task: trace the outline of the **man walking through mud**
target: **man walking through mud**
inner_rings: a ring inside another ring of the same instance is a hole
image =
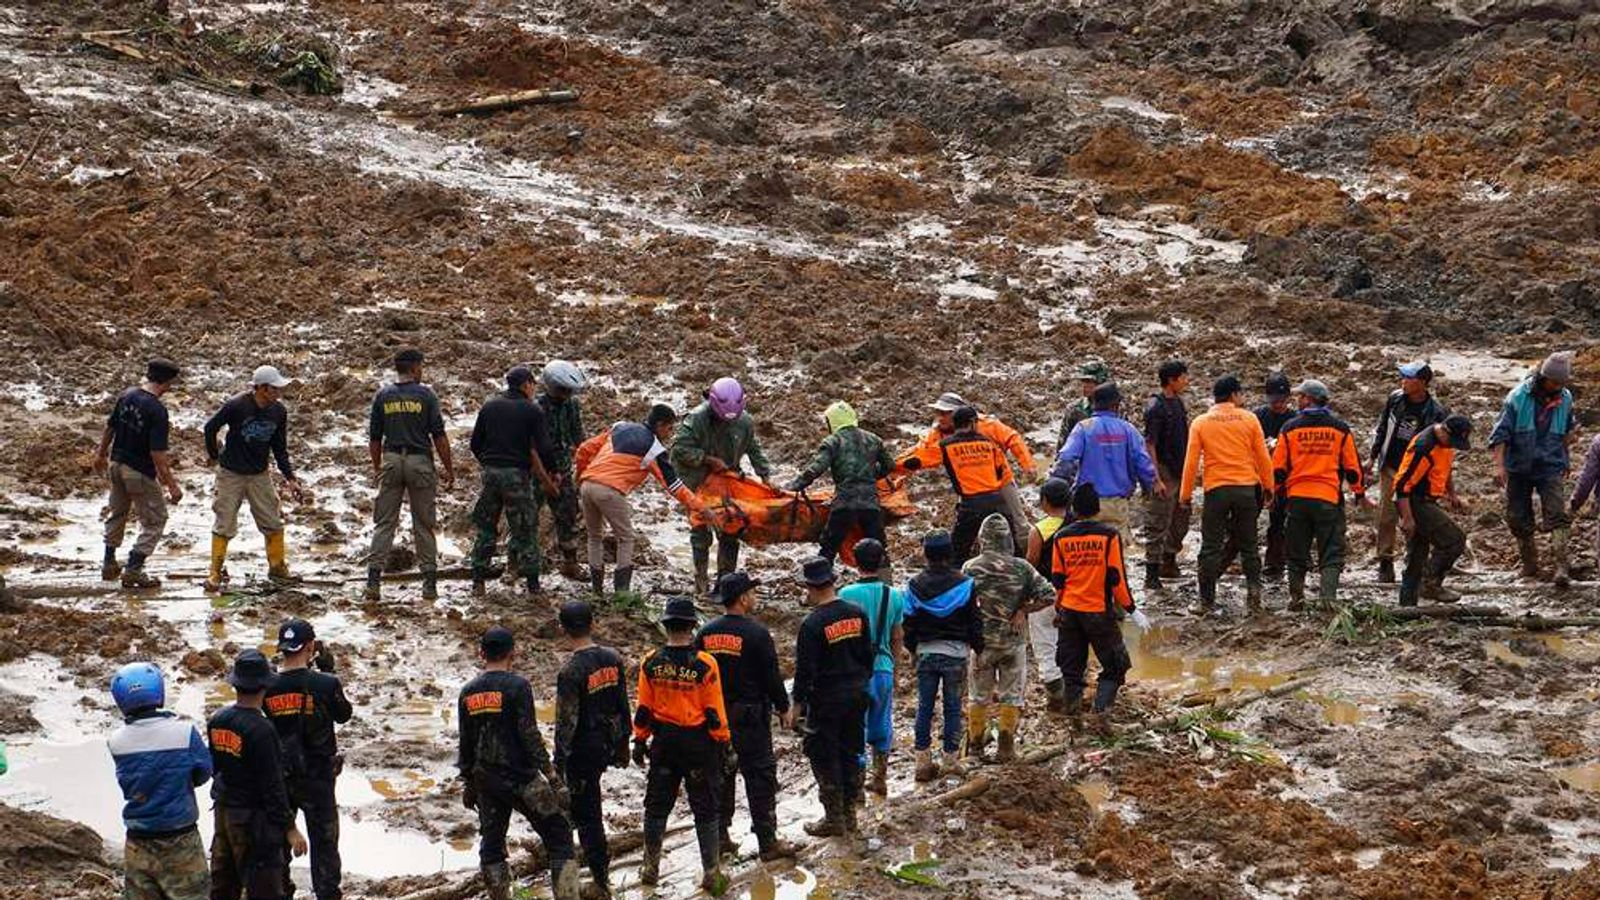
[[[264,708],[279,737],[291,813],[304,812],[310,848],[312,884],[316,900],[338,900],[342,895],[342,869],[339,851],[339,823],[335,784],[344,762],[338,751],[334,725],[350,722],[353,711],[334,672],[335,660],[329,648],[316,639],[312,624],[302,619],[290,619],[278,629],[278,647],[283,663],[265,693]],[[293,896],[293,884],[285,881],[285,896]],[[310,670],[314,660],[317,671]]]
[[[1236,376],[1228,375],[1218,379],[1213,388],[1214,406],[1193,422],[1179,492],[1180,504],[1189,505],[1202,460],[1204,464],[1204,494],[1198,604],[1190,609],[1191,614],[1202,615],[1217,612],[1216,591],[1225,546],[1231,537],[1239,547],[1247,583],[1247,611],[1254,616],[1262,610],[1261,560],[1257,553],[1258,514],[1263,505],[1272,503],[1273,476],[1271,462],[1259,420],[1237,404],[1243,387]]]
[[[602,808],[602,775],[611,766],[626,768],[629,761],[628,743],[631,715],[625,680],[626,662],[616,650],[596,644],[592,637],[593,609],[586,601],[567,601],[558,612],[558,624],[571,655],[557,676],[556,722],[553,765],[570,790],[574,825],[599,898],[606,900],[611,896],[609,873],[610,858]]]
[[[832,560],[853,528],[860,528],[863,537],[885,541],[884,515],[878,498],[877,482],[888,476],[893,467],[893,461],[882,440],[875,434],[859,427],[859,418],[848,402],[836,401],[825,410],[823,418],[829,432],[809,465],[783,489],[800,493],[824,473],[829,473],[834,485],[834,491],[818,554]]]
[[[558,486],[549,473],[559,464],[548,430],[546,413],[532,399],[533,374],[529,366],[517,365],[505,374],[507,389],[488,399],[478,411],[469,446],[480,467],[481,491],[470,515],[477,534],[472,553],[473,594],[482,597],[486,592],[502,511],[508,527],[507,554],[524,580],[529,596],[539,593],[541,560],[537,529],[537,502],[531,488],[535,477],[550,497],[556,495]]]
[[[1368,458],[1369,469],[1364,473],[1364,482],[1372,484],[1375,467],[1379,492],[1376,543],[1379,584],[1395,583],[1394,559],[1398,516],[1394,483],[1403,456],[1414,437],[1430,426],[1444,421],[1450,412],[1429,393],[1434,374],[1427,362],[1411,362],[1399,366],[1400,388],[1389,395],[1375,427],[1373,443]]]
[[[984,648],[974,658],[971,681],[971,702],[966,723],[967,756],[980,761],[989,736],[988,725],[992,718],[997,724],[997,763],[1015,762],[1015,740],[1022,713],[1028,646],[1027,625],[1028,615],[1051,608],[1056,595],[1051,583],[1026,560],[1016,555],[1009,526],[1003,517],[996,514],[986,518],[980,530],[981,553],[963,565],[963,573],[972,579],[974,600],[980,612],[984,634]]]
[[[1075,426],[1061,450],[1051,476],[1079,484],[1093,484],[1101,498],[1101,521],[1117,528],[1126,547],[1132,530],[1132,498],[1136,489],[1152,494],[1165,494],[1169,488],[1158,479],[1155,465],[1138,430],[1120,415],[1122,396],[1116,385],[1108,382],[1095,388],[1092,398],[1095,413]]]
[[[540,374],[543,388],[536,401],[546,418],[552,449],[553,464],[548,468],[555,485],[553,489],[540,482],[539,491],[542,503],[551,509],[561,559],[560,572],[565,579],[583,581],[583,573],[578,564],[579,516],[578,486],[575,479],[574,462],[577,449],[585,439],[579,395],[588,388],[588,378],[574,363],[558,359],[547,363]],[[535,532],[537,532],[538,510],[535,506]]]
[[[180,370],[173,362],[159,358],[148,361],[144,383],[123,392],[113,404],[92,464],[95,472],[108,478],[109,496],[104,534],[105,551],[100,578],[106,581],[121,579],[122,587],[145,589],[159,587],[160,581],[145,572],[145,564],[162,537],[167,519],[166,501],[176,504],[183,494],[173,474],[168,451],[169,415],[161,400],[179,378]],[[130,515],[138,517],[140,532],[123,568],[117,559]],[[160,487],[167,491],[164,499]]]
[[[375,527],[367,559],[367,576],[364,599],[369,602],[379,601],[381,574],[391,549],[403,500],[409,503],[419,571],[423,578],[422,599],[437,600],[436,488],[449,490],[454,484],[453,462],[437,395],[421,381],[424,355],[416,349],[403,349],[394,356],[397,380],[376,392],[369,417],[369,455],[378,490],[373,513]],[[436,476],[434,460],[437,451],[440,467]]]
[[[1022,472],[1022,477],[1031,481],[1039,478],[1042,473],[1021,433],[995,416],[980,411],[975,426],[977,432],[998,444]],[[957,393],[947,392],[940,395],[931,406],[937,416],[932,426],[919,443],[918,449],[936,449],[941,441],[951,436],[955,431],[954,412],[964,406],[972,406]],[[1002,483],[1000,491],[1005,504],[1005,512],[1015,534],[1024,534],[1028,528],[1029,514],[1023,501],[1015,472],[1008,465],[1001,475]]]
[[[867,620],[857,606],[840,601],[835,589],[836,579],[833,563],[822,557],[811,557],[802,564],[799,579],[806,591],[806,603],[811,609],[797,632],[793,692],[802,723],[803,748],[817,781],[823,812],[821,819],[805,824],[804,831],[815,838],[858,835],[857,809],[863,797],[864,715],[868,707],[867,685],[873,670],[875,653]]]
[[[670,454],[672,463],[690,490],[696,492],[710,475],[728,472],[741,477],[741,462],[747,455],[755,475],[764,482],[771,477],[771,467],[756,436],[753,420],[746,411],[746,395],[740,383],[731,377],[717,379],[706,393],[706,400],[679,423]],[[707,595],[711,582],[709,574],[710,550],[714,535],[718,548],[716,575],[720,577],[738,568],[739,541],[736,536],[715,531],[710,523],[697,520],[690,534],[697,597]]]
[[[1147,591],[1162,590],[1162,578],[1179,578],[1177,557],[1189,528],[1188,507],[1181,502],[1177,492],[1187,450],[1188,436],[1188,417],[1183,397],[1189,386],[1188,367],[1182,360],[1169,360],[1158,368],[1160,391],[1152,396],[1144,411],[1144,436],[1148,455],[1156,462],[1158,481],[1169,488],[1165,495],[1149,494],[1145,527],[1145,587]],[[1058,506],[1066,508],[1069,498],[1064,498]]]
[[[1365,504],[1365,487],[1359,458],[1349,426],[1331,412],[1329,390],[1320,380],[1306,380],[1297,390],[1300,413],[1281,428],[1272,454],[1277,496],[1276,509],[1284,509],[1290,611],[1304,609],[1306,580],[1313,543],[1317,547],[1319,578],[1318,601],[1326,609],[1335,601],[1344,564],[1346,545],[1346,516],[1343,497],[1345,484],[1349,484],[1358,504]]]
[[[870,775],[865,789],[881,797],[887,795],[888,763],[894,744],[893,717],[896,662],[904,653],[903,623],[906,606],[905,592],[892,586],[891,566],[885,546],[877,540],[861,539],[853,548],[860,575],[859,579],[838,592],[841,599],[858,607],[867,619],[875,654],[873,672],[868,685],[868,708],[865,727],[865,741],[870,751]]]
[[[1443,581],[1465,548],[1465,534],[1438,503],[1442,499],[1458,512],[1465,511],[1465,505],[1454,491],[1453,469],[1456,452],[1470,449],[1471,422],[1465,416],[1452,415],[1442,423],[1431,425],[1415,436],[1404,453],[1395,482],[1396,499],[1401,528],[1408,538],[1406,563],[1400,587],[1399,602],[1400,606],[1416,606],[1418,597],[1440,603],[1458,602],[1461,595],[1443,585]]]
[[[899,459],[898,466],[912,472],[941,466],[958,497],[952,534],[956,566],[970,558],[982,522],[990,513],[1007,511],[1001,488],[1009,467],[1001,446],[977,431],[978,414],[971,406],[963,406],[952,414],[955,431],[933,446],[919,445]],[[1021,535],[1014,531],[1014,538]]]
[[[1273,371],[1268,374],[1263,385],[1266,402],[1254,408],[1253,412],[1261,426],[1266,439],[1269,454],[1273,451],[1283,427],[1299,413],[1291,398],[1293,393],[1288,377],[1281,372]],[[1286,561],[1286,507],[1282,502],[1272,504],[1268,512],[1268,525],[1266,533],[1262,574],[1264,579],[1276,581],[1284,576]],[[1224,549],[1221,567],[1223,571],[1230,569],[1238,555],[1238,544],[1231,538]]]
[[[1573,436],[1572,392],[1566,388],[1572,376],[1572,354],[1566,351],[1551,354],[1534,373],[1509,392],[1489,440],[1496,464],[1496,482],[1506,493],[1506,521],[1518,544],[1521,576],[1536,579],[1540,573],[1535,535],[1537,530],[1550,531],[1555,586],[1563,589],[1569,586],[1569,544],[1571,520],[1566,497],[1566,480],[1570,467],[1569,449]],[[1538,495],[1542,521],[1536,526],[1533,510],[1533,495]]]
[[[548,862],[554,900],[578,900],[579,890],[568,792],[556,773],[537,724],[535,702],[529,681],[513,672],[515,642],[512,633],[501,626],[488,629],[479,640],[484,671],[462,688],[458,699],[459,748],[457,765],[463,781],[463,806],[478,813],[480,832],[480,868],[489,900],[511,900],[514,882],[507,861],[506,833],[514,810],[524,816],[540,837]]]
[[[718,664],[723,699],[731,735],[731,755],[722,777],[720,796],[721,852],[737,853],[737,844],[729,832],[735,804],[735,774],[743,775],[753,831],[758,841],[760,858],[765,862],[793,856],[797,849],[777,837],[777,762],[772,743],[771,721],[774,713],[790,728],[795,720],[780,670],[774,642],[768,629],[753,616],[761,582],[740,571],[720,577],[714,591],[726,613],[702,627],[696,638],[696,648],[713,656]]]
[[[304,492],[291,467],[287,446],[288,414],[280,398],[291,381],[272,365],[262,365],[253,372],[250,390],[228,400],[205,424],[203,431],[208,465],[218,467],[214,491],[213,511],[215,515],[206,590],[212,593],[220,592],[228,580],[225,564],[229,541],[237,534],[239,507],[247,501],[256,525],[265,540],[269,580],[279,584],[294,584],[287,565],[285,534],[279,493],[268,470],[270,461],[275,462],[288,491],[299,499]],[[225,427],[228,433],[220,449],[217,437]]]

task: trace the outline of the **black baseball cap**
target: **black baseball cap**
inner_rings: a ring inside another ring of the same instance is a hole
[[[147,361],[146,374],[146,380],[158,384],[166,384],[176,379],[180,374],[180,368],[174,363],[164,358],[155,358]]]
[[[505,378],[508,387],[515,389],[534,380],[534,374],[531,368],[523,363],[508,369]]]
[[[1229,374],[1220,378],[1214,383],[1213,392],[1214,399],[1218,401],[1224,401],[1242,392],[1242,384],[1238,376]]]
[[[396,367],[408,367],[414,365],[421,364],[425,358],[423,354],[420,350],[413,348],[407,348],[397,352],[394,358],[394,363]]]
[[[1284,373],[1275,371],[1266,376],[1264,387],[1264,393],[1270,399],[1280,399],[1287,398],[1292,391],[1289,379]]]
[[[273,673],[270,663],[259,650],[252,648],[242,652],[235,660],[230,674],[227,679],[228,683],[240,692],[253,693],[264,689],[272,679]]]
[[[565,633],[581,635],[591,630],[593,623],[593,608],[591,604],[582,600],[571,600],[562,604],[558,612],[558,624]]]
[[[799,578],[802,583],[810,587],[820,588],[832,584],[837,580],[832,561],[823,556],[813,556],[802,562]]]
[[[1072,510],[1079,517],[1091,517],[1097,515],[1101,510],[1100,498],[1097,490],[1092,483],[1084,482],[1076,487],[1072,496]]]
[[[751,590],[760,586],[762,582],[753,578],[744,571],[737,571],[719,576],[712,592],[724,606],[730,605]]]
[[[1444,424],[1451,437],[1450,446],[1457,450],[1462,451],[1470,450],[1470,436],[1473,427],[1470,419],[1463,415],[1456,414],[1450,416],[1445,420]]]
[[[857,541],[853,547],[853,553],[859,568],[864,571],[873,572],[880,571],[887,566],[887,550],[881,542],[873,538],[864,538]]]
[[[486,656],[495,659],[503,657],[513,649],[515,645],[514,636],[510,630],[502,626],[495,626],[484,632],[480,639],[480,648]]]
[[[953,423],[956,428],[963,428],[975,424],[978,417],[977,412],[972,406],[962,406],[954,411],[952,418]]]
[[[279,651],[286,653],[292,653],[297,652],[315,639],[315,633],[312,625],[306,620],[295,618],[285,622],[279,627],[277,643]]]
[[[674,623],[694,625],[698,623],[701,617],[693,599],[680,597],[669,599],[666,604],[659,622],[669,625]]]

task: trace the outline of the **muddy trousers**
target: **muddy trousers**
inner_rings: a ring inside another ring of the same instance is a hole
[[[1146,560],[1150,563],[1160,563],[1176,557],[1190,526],[1188,507],[1180,505],[1177,488],[1180,482],[1179,473],[1175,473],[1164,466],[1158,466],[1158,472],[1162,481],[1171,488],[1167,497],[1158,497],[1152,492],[1148,501],[1144,532],[1145,540]]]
[[[486,467],[481,470],[481,491],[470,515],[476,532],[471,564],[474,579],[487,579],[496,547],[501,513],[505,516],[508,534],[507,547],[508,558],[515,561],[518,573],[525,578],[538,577],[540,570],[540,556],[537,534],[537,504],[531,486],[531,472],[514,467]]]
[[[864,772],[861,762],[865,747],[865,713],[869,704],[865,693],[853,692],[840,695],[821,695],[812,697],[805,709],[802,748],[810,764],[822,795],[826,797],[830,791],[836,791],[848,808],[859,803],[863,796]]]
[[[313,892],[317,900],[336,900],[341,897],[342,864],[339,852],[339,820],[335,792],[335,778],[330,771],[323,777],[286,779],[291,808],[304,813],[309,851]],[[290,856],[285,846],[284,868],[285,882],[285,896],[293,896],[294,888],[289,876]]]
[[[524,785],[505,785],[496,779],[479,776],[477,804],[480,831],[479,864],[485,868],[505,862],[507,858],[506,836],[513,811],[524,816],[541,840],[549,862],[548,867],[553,877],[559,873],[563,864],[574,859],[573,824],[557,805],[554,792],[541,775]]]
[[[400,509],[403,501],[409,502],[418,568],[423,573],[435,572],[437,568],[437,551],[436,476],[431,455],[425,452],[401,453],[385,449],[382,458],[378,491],[373,513],[375,527],[367,559],[368,569],[385,567],[399,521]]]
[[[565,554],[575,554],[579,545],[579,492],[571,471],[564,473],[552,472],[552,477],[561,477],[559,492],[552,497],[539,486],[533,488],[537,502],[549,507],[551,511],[558,548]],[[536,533],[539,513],[536,504],[534,520]]]
[[[1259,488],[1250,486],[1226,486],[1209,490],[1204,494],[1201,525],[1202,541],[1199,562],[1199,588],[1202,603],[1209,606],[1215,603],[1217,582],[1222,572],[1225,547],[1231,540],[1236,542],[1248,584],[1258,586],[1261,582],[1261,562],[1257,552],[1257,518],[1259,511]]]
[[[1268,511],[1268,525],[1265,538],[1263,569],[1279,573],[1285,569],[1287,556],[1287,511],[1285,506],[1278,504]],[[1219,571],[1226,571],[1240,553],[1238,540],[1230,536],[1224,548],[1222,561]]]
[[[1533,536],[1537,530],[1551,531],[1570,527],[1571,519],[1568,508],[1565,478],[1560,473],[1539,479],[1521,475],[1510,475],[1507,482],[1506,493],[1507,507],[1506,520],[1511,533],[1519,539]],[[1539,497],[1540,519],[1536,525],[1533,503],[1534,495]]]
[[[882,543],[886,543],[884,517],[881,507],[830,509],[820,542],[819,555],[833,561],[853,530],[859,528],[861,538],[871,538]]]
[[[735,774],[743,777],[753,832],[764,849],[777,835],[776,803],[778,787],[776,758],[774,754],[770,722],[771,708],[766,704],[733,703],[727,705],[732,741],[731,765],[725,765],[719,792],[720,821],[725,829],[733,818],[736,791]]]
[[[1441,581],[1465,550],[1465,533],[1432,498],[1413,497],[1410,502],[1415,528],[1408,542],[1405,566],[1401,581],[1399,603],[1404,606],[1415,605],[1421,585],[1428,580]]]
[[[1313,498],[1291,497],[1285,506],[1288,577],[1291,587],[1303,590],[1307,574],[1310,568],[1312,546],[1316,546],[1320,579],[1318,599],[1326,604],[1335,600],[1346,554],[1346,521],[1343,505]]]
[[[197,829],[192,827],[185,832],[159,837],[141,837],[129,835],[125,845],[124,862],[125,869],[124,900],[206,900],[210,890],[210,881],[205,850]]]
[[[1382,468],[1379,473],[1379,494],[1376,531],[1376,555],[1379,560],[1393,560],[1397,543],[1398,515],[1394,487],[1397,474],[1396,469]]]
[[[707,573],[710,559],[710,549],[714,538],[717,544],[717,564],[715,575],[719,576],[737,570],[740,550],[740,541],[736,536],[717,531],[708,525],[693,527],[690,532],[690,541],[696,575]]]
[[[919,752],[929,750],[932,743],[932,722],[935,705],[942,696],[942,749],[947,755],[959,752],[964,731],[964,720],[968,674],[967,658],[951,656],[941,653],[926,653],[918,656],[916,664],[918,703],[914,726],[914,749]]]
[[[1005,513],[1014,535],[1027,535],[1030,527],[1030,520],[1017,479],[1013,477],[1005,482],[1000,489],[1001,496],[1005,504]]]
[[[973,556],[973,551],[983,520],[993,513],[1007,514],[1005,499],[1000,491],[962,497],[956,507],[955,521],[952,528],[952,538],[955,555],[955,564],[959,566]],[[1026,532],[1019,534],[1013,530],[1013,546],[1026,547]]]
[[[1085,612],[1070,610],[1058,610],[1057,618],[1059,632],[1058,647],[1058,662],[1065,684],[1069,705],[1080,699],[1084,690],[1088,653],[1092,649],[1101,669],[1097,682],[1097,689],[1093,704],[1094,712],[1103,712],[1110,707],[1132,666],[1131,659],[1115,617],[1107,612]]]
[[[580,488],[580,497],[587,541],[587,560],[592,571],[601,571],[605,566],[604,527],[609,526],[615,539],[617,569],[631,568],[636,544],[636,533],[631,520],[631,509],[626,495],[609,486],[593,481],[585,481]]]
[[[284,885],[288,883],[286,835],[287,826],[273,822],[264,810],[218,806],[214,810],[215,831],[210,852],[211,900],[278,900],[284,896]]]
[[[130,517],[136,517],[140,525],[140,531],[131,552],[130,559],[136,558],[141,561],[152,555],[163,534],[168,516],[165,496],[158,481],[120,463],[112,463],[108,471],[109,496],[104,534],[104,542],[108,555],[122,544]]]
[[[563,774],[571,799],[571,815],[586,865],[597,884],[608,884],[610,856],[603,816],[602,795],[602,776],[608,766],[602,764],[597,766],[590,762],[581,763],[569,761]]]
[[[238,516],[241,505],[248,504],[257,529],[266,536],[283,530],[282,506],[272,474],[268,471],[252,474],[243,474],[219,467],[216,475],[212,508],[214,516],[213,534],[226,539],[236,537],[238,530]]]
[[[643,833],[646,848],[661,848],[668,822],[681,788],[686,794],[698,837],[703,870],[717,869],[720,855],[719,836],[722,822],[718,808],[724,762],[725,749],[703,729],[678,729],[657,722],[655,739],[651,740],[644,803]]]

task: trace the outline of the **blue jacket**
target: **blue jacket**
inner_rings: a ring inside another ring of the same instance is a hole
[[[1050,476],[1075,482],[1074,486],[1085,482],[1092,483],[1101,497],[1127,497],[1133,495],[1136,485],[1148,491],[1152,488],[1156,477],[1155,466],[1148,453],[1141,433],[1131,424],[1112,411],[1102,409],[1077,425],[1061,450]]]
[[[109,739],[109,748],[115,762],[117,777],[125,798],[123,817],[130,836],[156,836],[183,831],[195,825],[199,817],[194,789],[208,781],[212,774],[211,755],[195,725],[168,712],[154,712],[131,719]]]
[[[1500,416],[1490,437],[1489,447],[1506,445],[1505,462],[1508,473],[1540,479],[1565,474],[1570,466],[1566,438],[1571,429],[1573,397],[1570,391],[1563,389],[1558,400],[1547,406],[1541,424],[1539,404],[1533,390],[1537,375],[1525,380],[1508,393]]]

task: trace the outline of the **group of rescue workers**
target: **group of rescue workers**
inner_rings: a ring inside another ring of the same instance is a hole
[[[1305,608],[1314,548],[1318,604],[1335,600],[1346,554],[1346,490],[1365,506],[1370,484],[1378,484],[1378,582],[1393,584],[1397,526],[1408,539],[1398,602],[1459,600],[1443,582],[1464,547],[1464,534],[1443,507],[1462,508],[1453,480],[1454,454],[1468,448],[1473,424],[1432,397],[1429,364],[1405,363],[1379,418],[1365,464],[1324,383],[1269,375],[1261,408],[1245,410],[1238,377],[1217,379],[1211,409],[1188,422],[1186,364],[1163,362],[1140,429],[1122,417],[1123,394],[1100,362],[1081,368],[1082,398],[1068,410],[1048,478],[1017,431],[950,392],[934,401],[935,422],[920,443],[896,458],[842,400],[824,410],[828,432],[810,463],[782,489],[798,493],[826,474],[835,488],[819,551],[796,574],[811,609],[795,638],[793,687],[785,689],[773,636],[755,616],[759,582],[738,568],[739,536],[717,528],[695,491],[709,476],[751,469],[764,482],[773,477],[737,380],[721,378],[682,420],[665,404],[585,438],[578,398],[588,381],[574,364],[555,360],[541,371],[517,365],[479,412],[470,443],[481,470],[472,561],[474,594],[486,593],[503,516],[510,567],[533,593],[540,590],[539,508],[553,509],[563,575],[578,580],[578,511],[587,532],[588,582],[596,596],[605,593],[605,527],[615,535],[612,591],[631,589],[635,540],[628,495],[652,476],[689,510],[697,595],[715,597],[725,613],[704,625],[693,599],[670,599],[660,620],[667,641],[638,664],[636,704],[630,708],[624,657],[595,643],[589,602],[567,601],[557,617],[570,657],[559,674],[553,754],[539,732],[530,682],[513,672],[514,635],[493,627],[479,641],[485,670],[460,691],[462,801],[479,815],[482,874],[489,897],[510,897],[505,835],[513,810],[526,817],[543,840],[557,900],[580,896],[574,847],[581,845],[597,896],[610,894],[600,783],[610,766],[645,766],[643,883],[657,881],[668,818],[681,790],[689,796],[707,889],[720,884],[739,774],[763,861],[796,853],[778,834],[772,720],[799,729],[825,814],[804,829],[815,837],[856,835],[863,793],[887,794],[896,662],[914,659],[917,711],[913,730],[916,782],[962,773],[995,742],[995,761],[1014,761],[1030,646],[1052,711],[1101,726],[1131,666],[1119,621],[1150,627],[1134,600],[1125,563],[1136,492],[1146,495],[1144,590],[1157,595],[1175,577],[1196,480],[1204,489],[1195,615],[1225,615],[1216,584],[1235,558],[1243,567],[1247,611],[1263,612],[1263,580],[1287,575],[1290,611]],[[313,893],[321,900],[340,896],[335,727],[353,713],[310,622],[290,620],[279,630],[277,672],[258,650],[239,655],[229,679],[239,698],[198,730],[165,710],[162,674],[147,662],[123,667],[111,689],[128,722],[110,742],[126,797],[128,897],[292,897],[288,860],[310,848]],[[438,398],[422,381],[422,353],[405,349],[394,358],[397,379],[376,392],[369,417],[370,458],[378,489],[364,595],[377,601],[402,502],[409,503],[424,599],[437,598],[435,490],[455,479]],[[1538,576],[1533,496],[1552,535],[1555,585],[1569,585],[1568,448],[1572,434],[1571,353],[1554,353],[1508,395],[1489,441],[1526,576]],[[143,384],[117,397],[95,461],[111,482],[103,577],[139,589],[158,583],[143,569],[165,526],[165,499],[181,499],[169,457],[165,394],[181,374],[170,361],[151,360]],[[282,372],[262,365],[247,392],[229,399],[203,429],[208,459],[218,467],[208,590],[225,589],[227,547],[245,501],[266,539],[270,579],[291,584],[272,460],[292,493],[302,492],[288,458]],[[923,569],[896,588],[878,490],[885,478],[940,468],[957,494],[953,527],[923,536]],[[208,868],[198,836],[193,789],[211,777],[216,826]],[[1571,507],[1581,507],[1600,480],[1600,436],[1590,447]],[[1039,487],[1043,517],[1030,523],[1011,460]],[[841,589],[834,559],[856,534],[850,548],[859,577]],[[117,557],[130,515],[143,529],[124,566]],[[1084,702],[1089,651],[1101,667],[1094,696]],[[1257,555],[1258,518],[1268,508],[1266,566]],[[931,735],[936,711],[942,720],[939,757]],[[310,841],[294,824],[303,811]]]

